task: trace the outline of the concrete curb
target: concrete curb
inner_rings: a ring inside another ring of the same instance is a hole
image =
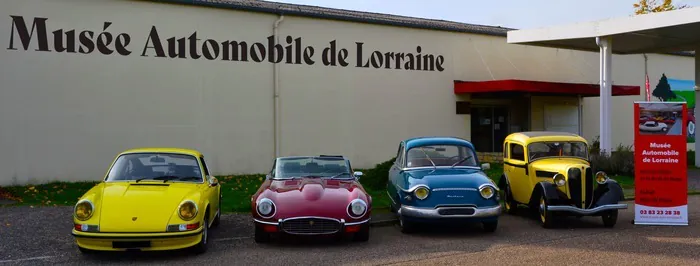
[[[380,220],[374,220],[370,221],[370,226],[374,227],[378,227],[391,226],[398,222],[398,219],[382,219]]]

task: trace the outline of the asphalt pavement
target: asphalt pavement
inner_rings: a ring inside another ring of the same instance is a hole
[[[569,218],[562,219],[560,228],[548,229],[541,228],[535,219],[524,214],[502,216],[496,233],[484,233],[479,225],[458,227],[429,227],[420,232],[410,235],[401,234],[396,225],[378,226],[372,228],[369,242],[362,243],[346,241],[302,239],[293,238],[270,244],[257,244],[252,240],[253,230],[249,215],[241,214],[223,215],[220,227],[211,231],[211,245],[207,253],[198,256],[184,251],[164,252],[99,254],[94,256],[83,256],[77,249],[70,234],[71,226],[71,207],[44,207],[40,208],[20,207],[0,208],[0,265],[85,265],[108,264],[152,264],[263,265],[385,265],[390,264],[413,265],[464,265],[468,264],[499,265],[700,265],[700,226],[696,223],[700,216],[700,196],[689,196],[690,225],[677,227],[633,225],[633,202],[627,202],[631,207],[621,212],[616,228],[604,228],[599,217]]]

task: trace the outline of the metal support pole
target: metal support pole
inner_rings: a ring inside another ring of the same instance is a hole
[[[610,108],[612,84],[612,37],[598,37],[596,40],[600,48],[600,126],[599,130],[600,134],[600,147],[601,153],[610,154],[611,150]]]
[[[700,102],[700,96],[699,92],[700,88],[700,58],[697,53],[700,52],[700,49],[696,49],[695,56],[695,60],[694,69],[695,73],[694,77],[695,87],[695,101],[696,103]],[[700,150],[700,144],[697,140],[697,137],[695,137],[694,152],[695,150],[695,161],[694,163],[696,167],[700,167],[700,159],[698,155],[698,151]],[[693,116],[697,118],[700,114],[696,105]],[[694,132],[696,135],[697,136],[697,132]],[[693,129],[696,130],[696,127]]]

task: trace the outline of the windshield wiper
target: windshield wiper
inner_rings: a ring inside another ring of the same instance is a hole
[[[142,178],[137,179],[136,178],[135,183],[139,183],[137,182],[148,179],[152,179],[149,177],[144,177]]]
[[[428,155],[424,150],[422,147],[420,148],[419,148],[425,155],[428,160],[429,160],[435,169],[436,169],[436,166],[432,159]]]
[[[177,176],[168,175],[164,175],[166,176],[161,176],[153,178],[155,180],[163,180],[163,183],[165,183],[170,180],[177,179],[181,178]]]
[[[340,173],[330,177],[328,178],[333,179],[343,175],[350,175],[350,173],[348,172],[342,172],[344,173]]]
[[[453,168],[457,165],[467,160],[468,159],[472,158],[472,155],[471,155],[467,157],[466,157],[455,163],[450,167]]]

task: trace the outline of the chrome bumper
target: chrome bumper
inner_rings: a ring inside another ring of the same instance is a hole
[[[425,218],[429,219],[436,218],[481,218],[497,216],[501,214],[501,205],[485,208],[461,207],[450,207],[428,208],[421,208],[403,205],[398,211],[398,214],[404,216],[419,218]],[[446,209],[473,209],[475,213],[468,215],[461,214],[449,215],[443,215],[439,213],[439,210],[444,210]]]
[[[350,226],[363,224],[371,222],[371,218],[368,218],[368,219],[360,221],[354,222],[347,222],[343,219],[338,220],[341,225],[346,226]],[[285,221],[286,220],[293,219],[295,218],[280,219],[276,222],[266,221],[259,220],[254,218],[253,221],[256,223],[279,226],[278,225],[281,223]],[[315,218],[328,219],[332,219],[332,218],[312,217]]]
[[[608,205],[604,205],[590,209],[584,209],[572,206],[547,206],[547,210],[556,212],[557,211],[562,211],[573,212],[579,214],[585,215],[589,215],[604,211],[621,209],[625,209],[629,208],[627,204],[610,204]]]

